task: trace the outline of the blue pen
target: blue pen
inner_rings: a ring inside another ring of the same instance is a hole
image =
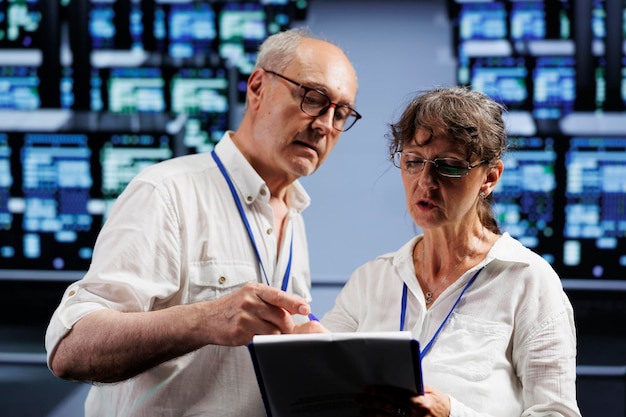
[[[319,321],[319,320],[313,313],[309,313],[311,314],[308,314],[308,318],[312,321]]]

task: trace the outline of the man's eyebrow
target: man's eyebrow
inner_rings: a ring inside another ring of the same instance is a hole
[[[324,94],[331,99],[334,103],[336,101],[331,98],[331,90],[324,84],[314,81],[301,81],[300,83],[302,87],[306,87],[309,88],[314,89]],[[337,105],[349,107],[352,109],[356,108],[354,103],[348,100],[342,100],[337,101]]]

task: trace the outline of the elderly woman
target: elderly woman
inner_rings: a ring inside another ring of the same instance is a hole
[[[410,216],[423,233],[414,237],[395,252],[382,255],[358,268],[338,296],[335,305],[320,321],[328,330],[341,332],[410,330],[420,342],[425,395],[402,392],[391,387],[372,387],[362,399],[367,416],[517,416],[580,416],[576,400],[576,342],[572,308],[556,273],[546,261],[506,233],[501,233],[491,209],[492,194],[503,172],[502,156],[507,146],[502,107],[484,94],[464,87],[433,89],[413,99],[405,109],[398,122],[390,126],[390,158],[400,170]]]

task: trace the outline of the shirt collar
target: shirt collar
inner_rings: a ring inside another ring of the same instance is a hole
[[[504,232],[494,244],[487,256],[487,260],[496,259],[505,262],[525,264],[528,265],[535,262],[531,259],[534,255],[533,252],[511,236],[508,232]]]
[[[215,151],[221,160],[236,188],[240,196],[242,202],[248,205],[254,203],[257,199],[265,203],[269,203],[269,188],[261,176],[257,173],[234,143],[231,137],[232,131],[227,131],[215,147]],[[300,213],[310,205],[310,198],[303,186],[297,180],[288,187],[286,202],[289,208],[293,209]]]

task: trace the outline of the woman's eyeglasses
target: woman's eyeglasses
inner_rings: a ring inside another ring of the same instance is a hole
[[[316,89],[305,86],[282,75],[273,71],[263,69],[266,72],[272,74],[284,80],[289,82],[302,89],[303,91],[300,107],[303,112],[309,116],[314,117],[318,117],[324,114],[332,107],[334,107],[334,114],[332,124],[334,129],[345,132],[350,129],[362,116],[355,110],[348,106],[333,103],[326,94]]]
[[[389,156],[395,166],[411,174],[419,173],[423,170],[426,163],[432,163],[436,173],[444,177],[457,178],[463,177],[468,175],[470,170],[484,163],[486,161],[480,161],[472,165],[468,161],[452,158],[436,158],[432,160],[421,158],[419,155],[407,152],[397,151]]]

